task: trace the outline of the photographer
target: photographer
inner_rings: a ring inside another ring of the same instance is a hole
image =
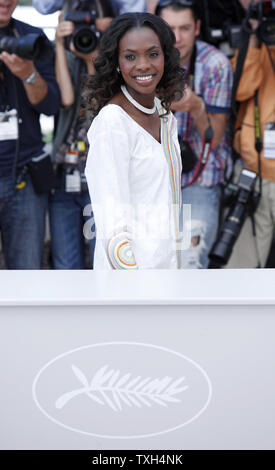
[[[10,269],[40,269],[42,260],[45,226],[45,217],[48,201],[48,192],[51,184],[52,170],[50,158],[43,150],[43,145],[39,119],[41,113],[52,115],[58,111],[60,103],[59,89],[55,79],[54,71],[53,48],[41,30],[11,18],[13,12],[18,4],[17,0],[1,0],[0,17],[0,132],[0,223],[2,238],[2,243],[6,266]],[[39,35],[39,43],[45,50],[42,56],[32,60],[26,52],[29,33]],[[15,50],[19,53],[21,49],[23,57],[15,54]],[[16,48],[20,39],[21,46]],[[30,58],[24,58],[24,54]],[[43,180],[46,175],[47,181]]]
[[[59,17],[59,22],[56,32],[56,76],[61,92],[62,106],[60,113],[55,137],[53,153],[56,169],[57,180],[56,189],[50,199],[50,222],[53,268],[58,269],[85,269],[85,241],[83,233],[83,226],[86,221],[91,220],[91,210],[89,216],[84,216],[84,209],[91,204],[84,172],[88,148],[87,131],[91,124],[92,116],[83,114],[81,98],[81,83],[86,74],[94,74],[93,60],[97,54],[98,35],[104,31],[112,19],[113,12],[108,0],[97,0],[97,16],[91,26],[90,33],[86,26],[78,23],[79,16],[75,11],[69,13],[70,22],[62,11]],[[93,263],[93,258],[95,239],[91,238],[90,243],[91,266]],[[86,16],[93,2],[88,1],[83,6],[86,10],[81,12]],[[98,17],[101,11],[102,17]]]
[[[176,46],[180,53],[181,66],[186,70],[186,74],[189,85],[186,90],[183,98],[172,106],[178,121],[179,140],[181,145],[183,169],[182,188],[182,204],[190,204],[192,213],[191,228],[183,219],[183,232],[191,231],[191,246],[183,250],[183,268],[208,268],[208,255],[215,238],[218,225],[221,193],[220,184],[226,171],[230,171],[231,163],[231,150],[228,138],[227,123],[230,110],[230,102],[232,82],[232,73],[231,66],[227,58],[214,47],[198,40],[201,22],[198,18],[195,2],[191,0],[160,0],[157,6],[156,13],[162,17],[170,26],[176,37]]]
[[[113,8],[116,15],[122,14],[128,12],[141,12],[146,10],[146,6],[149,12],[154,11],[155,5],[155,0],[110,0]],[[77,5],[81,3],[81,0],[33,0],[33,5],[40,13],[45,14],[49,14],[62,9],[65,5],[69,5],[69,9],[74,9]]]
[[[246,268],[265,267],[274,233],[275,207],[275,100],[274,92],[275,86],[275,43],[273,37],[273,45],[269,45],[259,39],[259,34],[261,23],[254,18],[249,20],[252,31],[249,41],[249,45],[244,63],[240,81],[237,90],[236,99],[240,104],[236,125],[234,148],[240,154],[243,165],[260,176],[258,190],[261,186],[261,198],[254,216],[254,229],[251,218],[247,218],[242,229],[241,233],[234,246],[233,253],[226,268]],[[260,131],[257,138],[260,143],[259,149],[255,149],[256,128],[255,111],[258,107],[259,111]],[[243,6],[248,7],[252,2],[243,1]],[[275,24],[275,14],[271,19],[271,23]],[[258,0],[259,8],[263,7]],[[262,21],[266,20],[263,15]],[[234,63],[236,65],[236,57]]]

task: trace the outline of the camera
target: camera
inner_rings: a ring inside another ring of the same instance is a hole
[[[52,54],[52,51],[47,41],[46,37],[40,34],[31,33],[24,36],[17,38],[9,36],[0,36],[0,52],[4,51],[11,54],[15,54],[19,56],[24,59],[33,60],[39,59],[45,57],[49,57],[49,54]]]
[[[202,19],[202,25],[201,29],[202,39],[218,47],[223,43],[227,43],[232,48],[237,47],[240,35],[241,27],[242,22],[245,16],[245,12],[238,0],[197,0],[196,5],[199,17]],[[230,55],[234,54],[230,51]]]
[[[220,268],[225,265],[226,265],[232,253],[233,247],[239,235],[247,215],[255,212],[260,199],[260,193],[255,190],[255,186],[257,178],[257,174],[244,168],[242,171],[237,185],[233,184],[227,185],[224,190],[226,202],[227,204],[231,204],[231,208],[221,227],[216,241],[209,255],[210,263],[209,268]]]
[[[192,149],[187,141],[183,139],[181,135],[178,135],[178,139],[180,148],[182,165],[182,172],[184,173],[188,173],[192,171],[195,167],[198,161],[198,160]]]
[[[240,44],[240,40],[242,27],[241,25],[228,24],[224,24],[222,29],[218,28],[208,28],[207,35],[209,42],[213,44],[218,45],[223,42],[227,41],[232,49],[238,48]]]
[[[249,10],[250,16],[251,18],[258,19],[260,14],[261,17],[267,17],[265,18],[274,17],[275,19],[275,0],[263,0],[260,2],[251,2],[249,6]]]
[[[246,17],[243,9],[236,1],[230,2],[233,5],[229,6],[229,2],[225,2],[224,7],[224,12],[220,11],[220,2],[208,0],[208,12],[203,15],[204,20],[202,29],[204,39],[208,42],[217,46],[224,42],[228,42],[229,46],[233,49],[241,47],[241,34],[243,28],[251,32],[251,28],[249,24],[249,19],[257,19],[259,22],[259,27],[257,33],[259,40],[269,45],[275,45],[275,0],[262,0],[258,3],[251,1]],[[217,12],[216,19],[213,12],[211,16],[212,10]]]
[[[95,28],[96,11],[74,11],[68,13],[64,15],[64,20],[73,22],[75,26],[74,33],[66,38],[66,48],[70,51],[70,43],[73,39],[73,43],[76,50],[77,51],[84,54],[88,54],[95,50],[99,43],[101,36],[101,32]]]
[[[249,19],[255,19],[259,21],[259,27],[256,33],[260,41],[268,45],[275,45],[275,0],[263,0],[259,3],[252,2],[249,7],[249,11],[248,13]]]

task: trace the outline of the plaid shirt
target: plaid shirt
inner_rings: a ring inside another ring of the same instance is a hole
[[[233,79],[233,75],[231,65],[228,59],[219,51],[214,47],[202,41],[196,41],[197,53],[195,64],[195,79],[194,90],[197,95],[201,95],[205,102],[208,112],[213,114],[218,113],[222,113],[229,114],[231,103],[231,94]],[[231,147],[229,137],[229,129],[227,124],[226,132],[219,146],[211,151],[206,167],[197,182],[202,186],[210,187],[216,185],[222,180],[225,170],[229,174],[232,169]],[[178,124],[178,131],[184,140],[188,141],[192,149],[199,159],[202,149],[202,139],[197,130],[189,113],[183,113],[177,112],[175,114]],[[195,170],[182,175],[182,187],[191,182]]]

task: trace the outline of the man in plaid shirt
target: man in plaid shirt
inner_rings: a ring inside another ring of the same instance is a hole
[[[189,84],[182,99],[172,106],[178,121],[179,140],[185,143],[185,152],[183,152],[183,167],[187,158],[186,146],[195,158],[194,168],[183,174],[182,181],[182,204],[191,204],[191,228],[190,222],[183,220],[183,233],[191,229],[191,246],[184,249],[182,262],[183,268],[207,268],[209,261],[208,256],[216,237],[218,225],[221,194],[220,184],[226,172],[230,173],[232,168],[231,151],[228,132],[228,117],[230,110],[233,75],[229,60],[216,48],[202,41],[197,40],[200,30],[201,23],[197,16],[196,8],[192,0],[160,0],[157,6],[156,13],[162,17],[170,26],[176,37],[176,46],[180,53],[181,65],[186,71],[187,79]],[[203,144],[205,132],[211,123],[213,132],[212,149],[208,156],[207,163],[199,177],[195,180],[195,175],[198,171],[199,161],[203,151]]]

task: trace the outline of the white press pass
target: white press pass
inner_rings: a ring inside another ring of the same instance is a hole
[[[275,159],[275,123],[267,123],[265,127],[264,134],[264,157],[268,159]]]
[[[16,109],[12,109],[12,110],[4,112],[0,112],[0,141],[9,140],[17,140],[18,138],[18,122],[17,111]]]
[[[65,191],[71,193],[77,193],[81,192],[81,178],[80,173],[78,169],[74,169],[72,173],[70,174],[66,174],[65,185]]]

